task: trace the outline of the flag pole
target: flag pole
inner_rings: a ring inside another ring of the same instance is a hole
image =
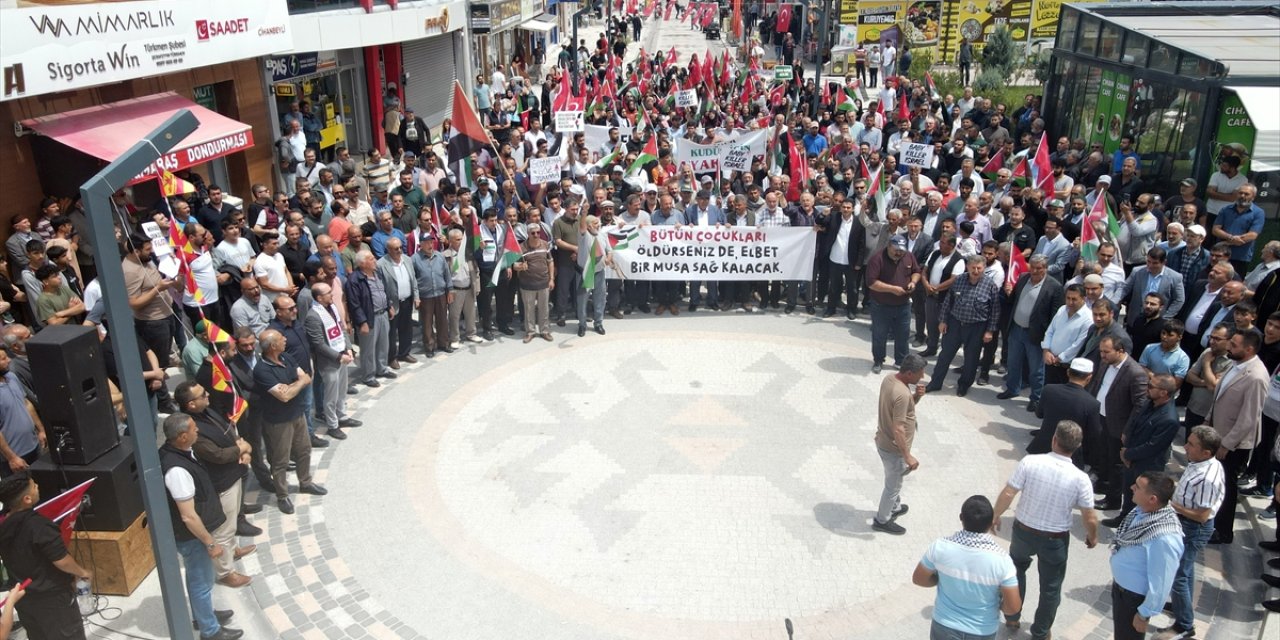
[[[507,170],[500,154],[498,146],[494,140],[491,132],[486,124],[482,123],[485,132],[486,140],[493,150],[495,160],[495,164],[499,166],[508,179],[515,179]],[[463,101],[471,111],[477,122],[481,122],[476,110],[470,99],[466,95],[457,79],[455,79],[455,88],[460,91],[463,97]]]

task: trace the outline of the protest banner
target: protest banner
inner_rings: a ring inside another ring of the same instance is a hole
[[[558,132],[579,132],[584,131],[584,111],[561,111],[555,113],[555,130]]]
[[[721,170],[749,171],[752,158],[752,154],[749,146],[743,145],[731,145],[721,161]]]
[[[932,163],[934,154],[934,146],[930,144],[909,143],[901,146],[899,164],[906,166],[915,166],[925,168],[930,167]]]
[[[699,103],[696,89],[681,90],[677,92],[675,98],[675,107],[682,108],[696,107]]]
[[[737,130],[729,133],[723,133],[724,137],[717,143],[710,145],[703,145],[676,139],[673,152],[677,166],[689,165],[695,173],[714,173],[721,169],[720,162],[731,154],[732,150],[739,147],[747,147],[747,167],[739,170],[750,170],[750,159],[756,156],[763,156],[766,152],[766,131],[761,130],[750,132],[743,130]],[[734,169],[726,166],[725,169]]]
[[[584,128],[584,144],[589,154],[589,163],[596,163],[602,155],[600,151],[609,140],[609,126],[594,125],[586,124]],[[632,128],[628,125],[618,126],[619,140],[624,143],[628,142],[632,133]],[[562,157],[570,146],[567,142],[563,145]],[[578,158],[566,158],[566,164],[570,164]]]
[[[786,80],[792,80],[794,76],[792,67],[788,65],[779,65],[774,68],[774,79],[779,81]]]
[[[558,181],[561,177],[562,167],[560,159],[557,157],[532,158],[529,163],[529,177],[530,183],[535,185]]]
[[[623,236],[609,234],[613,249],[612,257],[616,270],[623,279],[662,281],[675,281],[703,279],[725,281],[791,280],[807,281],[811,279],[816,242],[811,228],[699,227],[646,226],[632,229]]]

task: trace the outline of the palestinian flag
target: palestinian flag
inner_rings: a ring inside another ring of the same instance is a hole
[[[471,218],[471,240],[470,245],[472,253],[481,250],[483,244],[479,220],[480,212],[473,208]]]
[[[490,145],[488,133],[471,104],[467,99],[460,84],[455,80],[452,108],[452,121],[451,138],[447,147],[448,163],[453,164],[469,160],[475,154]],[[468,169],[465,173],[466,180],[470,180],[471,173]],[[463,173],[459,171],[457,174],[461,182]]]
[[[871,197],[876,204],[876,212],[885,213],[885,204],[889,189],[888,184],[888,178],[886,174],[883,170],[883,165],[873,173],[864,160],[860,158],[859,161],[861,165],[861,177],[867,181],[868,185],[868,196]]]
[[[611,247],[611,251],[619,251],[627,249],[634,240],[640,236],[640,230],[638,227],[632,227],[630,231],[624,231],[620,229],[616,232],[612,232],[607,236]]]
[[[998,171],[1004,166],[1004,153],[1002,148],[983,166],[980,172],[981,175],[989,179],[994,179],[997,175]]]
[[[1108,201],[1106,193],[1104,193],[1098,196],[1091,211],[1085,217],[1082,225],[1080,241],[1081,256],[1086,260],[1096,261],[1098,256],[1098,248],[1104,239],[1114,242],[1118,237],[1121,230]],[[1107,238],[1099,234],[1098,227],[1102,227],[1101,231],[1111,237]]]
[[[503,233],[504,237],[501,253],[495,266],[494,273],[489,286],[496,287],[501,272],[511,267],[522,259],[522,251],[516,239],[514,231],[509,223]]]
[[[598,266],[603,262],[605,251],[604,246],[598,235],[593,236],[592,245],[583,274],[583,288],[587,291],[594,290],[596,273]]]
[[[1012,177],[1014,182],[1022,187],[1027,185],[1029,178],[1028,173],[1029,173],[1027,160],[1025,156],[1022,156],[1012,170]]]
[[[941,102],[942,97],[938,91],[930,73],[926,70],[925,74],[926,86],[930,93],[931,100],[937,102]]]
[[[622,145],[619,145],[613,152],[603,157],[592,166],[596,169],[607,172],[609,166],[617,162],[622,156]]]
[[[841,90],[836,93],[836,102],[835,109],[838,111],[852,112],[856,110],[856,106],[853,99],[846,90],[842,88]]]
[[[657,137],[651,135],[633,163],[627,169],[626,175],[631,176],[642,171],[644,166],[650,162],[656,162],[658,158]]]

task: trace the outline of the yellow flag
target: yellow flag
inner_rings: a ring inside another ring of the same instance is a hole
[[[197,191],[196,187],[191,183],[182,179],[167,171],[162,171],[159,178],[160,184],[160,189],[164,197],[172,197],[181,194],[193,193]]]

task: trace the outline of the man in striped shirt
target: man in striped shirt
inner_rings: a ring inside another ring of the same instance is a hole
[[[1193,588],[1195,577],[1195,563],[1200,551],[1205,547],[1214,530],[1214,517],[1224,500],[1225,486],[1223,467],[1215,456],[1222,441],[1217,432],[1209,426],[1201,425],[1191,430],[1185,448],[1188,464],[1176,488],[1170,504],[1176,512],[1183,531],[1184,549],[1179,567],[1174,578],[1172,593],[1174,624],[1168,629],[1174,638],[1194,638]]]

